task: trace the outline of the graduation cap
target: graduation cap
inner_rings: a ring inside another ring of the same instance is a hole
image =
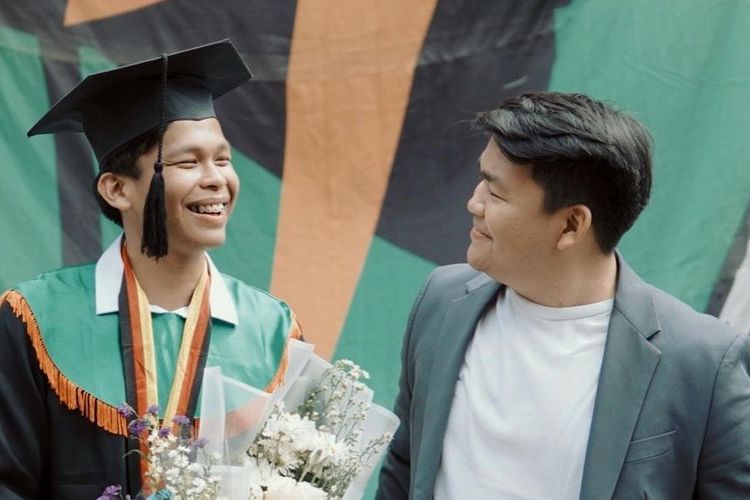
[[[250,71],[229,39],[220,41],[90,75],[83,80],[48,111],[28,132],[28,136],[64,132],[84,132],[100,164],[114,150],[146,132],[158,128],[159,132],[158,155],[144,213],[142,249],[149,256],[159,258],[167,254],[166,220],[162,168],[162,139],[167,123],[177,120],[199,120],[216,116],[212,101],[252,77]]]

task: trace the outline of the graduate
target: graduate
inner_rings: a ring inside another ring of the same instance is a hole
[[[100,164],[94,192],[105,215],[123,228],[123,233],[95,263],[58,269],[11,288],[0,299],[0,499],[94,499],[108,484],[121,483],[133,495],[140,490],[143,470],[137,455],[123,456],[139,444],[127,437],[127,421],[117,410],[125,401],[142,415],[150,405],[158,405],[167,424],[175,414],[199,419],[197,411],[203,368],[220,365],[223,374],[260,389],[273,390],[283,375],[288,340],[301,337],[298,323],[286,303],[218,271],[205,251],[224,244],[227,223],[239,193],[239,181],[231,163],[231,148],[215,115],[213,100],[250,79],[251,74],[229,39],[88,76],[48,111],[28,133],[84,132]]]

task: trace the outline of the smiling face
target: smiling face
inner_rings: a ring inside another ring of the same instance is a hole
[[[183,120],[170,123],[165,132],[163,142],[163,152],[166,218],[170,254],[191,254],[224,244],[226,224],[239,192],[239,180],[231,162],[231,148],[223,134],[219,122],[213,118],[198,121]],[[125,232],[136,231],[140,235],[143,219],[143,208],[149,189],[157,154],[155,149],[140,157],[137,164],[141,174],[139,179],[122,178],[123,188],[129,199],[129,210],[122,210]]]
[[[496,280],[520,291],[542,282],[553,263],[557,244],[564,222],[555,214],[547,214],[543,209],[544,189],[532,179],[530,167],[514,164],[503,155],[492,139],[480,156],[480,172],[482,179],[477,185],[466,207],[473,217],[473,227],[470,234],[471,242],[467,252],[467,261],[474,268],[486,273]]]

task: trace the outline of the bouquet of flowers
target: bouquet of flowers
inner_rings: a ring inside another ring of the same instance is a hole
[[[208,446],[223,457],[215,468],[221,476],[221,494],[232,500],[324,499],[341,500],[355,500],[361,498],[366,488],[368,480],[399,424],[398,418],[388,410],[372,402],[374,392],[363,383],[370,377],[367,372],[349,360],[341,360],[333,364],[314,354],[312,344],[291,340],[288,349],[288,365],[284,382],[272,395],[258,392],[251,396],[251,388],[245,387],[245,398],[237,396],[238,382],[225,379],[223,384],[216,384],[214,374],[205,373],[202,397],[200,436],[208,439]],[[239,411],[246,411],[243,417],[238,418]],[[234,398],[227,397],[229,392],[235,392]]]
[[[212,367],[205,370],[201,393],[199,439],[191,440],[158,425],[158,408],[151,408],[147,414],[131,422],[129,429],[145,443],[149,468],[145,487],[154,499],[241,500],[355,500],[361,498],[374,468],[399,424],[398,418],[386,409],[372,403],[373,393],[363,382],[370,376],[352,361],[341,360],[332,365],[312,352],[313,345],[291,339],[288,349],[287,372],[282,384],[272,395],[222,375],[220,368]],[[114,485],[107,488],[98,500],[122,499],[120,488]],[[177,426],[188,425],[184,417],[175,417]]]
[[[272,498],[282,498],[341,499],[351,484],[363,470],[369,470],[374,459],[391,439],[390,432],[362,441],[364,429],[370,407],[371,394],[361,380],[369,377],[368,373],[349,360],[341,360],[326,369],[302,403],[290,411],[283,401],[276,405],[248,451],[254,481],[251,500],[266,500]]]
[[[124,403],[118,410],[125,417],[131,419],[128,425],[130,435],[145,444],[146,452],[137,449],[132,452],[143,454],[148,465],[143,492],[153,492],[148,499],[197,500],[217,500],[220,486],[218,477],[211,472],[216,459],[206,454],[204,448],[205,441],[200,439],[194,440],[185,437],[189,432],[190,419],[179,414],[173,418],[174,427],[163,427],[159,425],[159,407],[155,405],[149,407],[144,415],[137,417],[134,410]],[[123,498],[121,485],[112,485],[107,487],[97,500],[118,500]],[[147,494],[141,493],[135,498],[145,498]],[[131,498],[126,494],[125,499]]]

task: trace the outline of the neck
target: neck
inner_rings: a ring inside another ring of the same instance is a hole
[[[546,273],[543,280],[526,287],[513,289],[518,293],[530,300],[539,304],[554,307],[567,307],[588,304],[603,301],[614,297],[616,289],[617,275],[617,263],[614,253],[604,255],[599,253],[581,258],[577,256],[565,257],[551,267],[551,272]]]
[[[148,298],[150,304],[155,305],[171,311],[188,305],[206,264],[206,258],[204,253],[185,255],[171,253],[157,260],[147,256],[140,251],[140,242],[126,238],[125,243],[131,263],[139,284]]]

